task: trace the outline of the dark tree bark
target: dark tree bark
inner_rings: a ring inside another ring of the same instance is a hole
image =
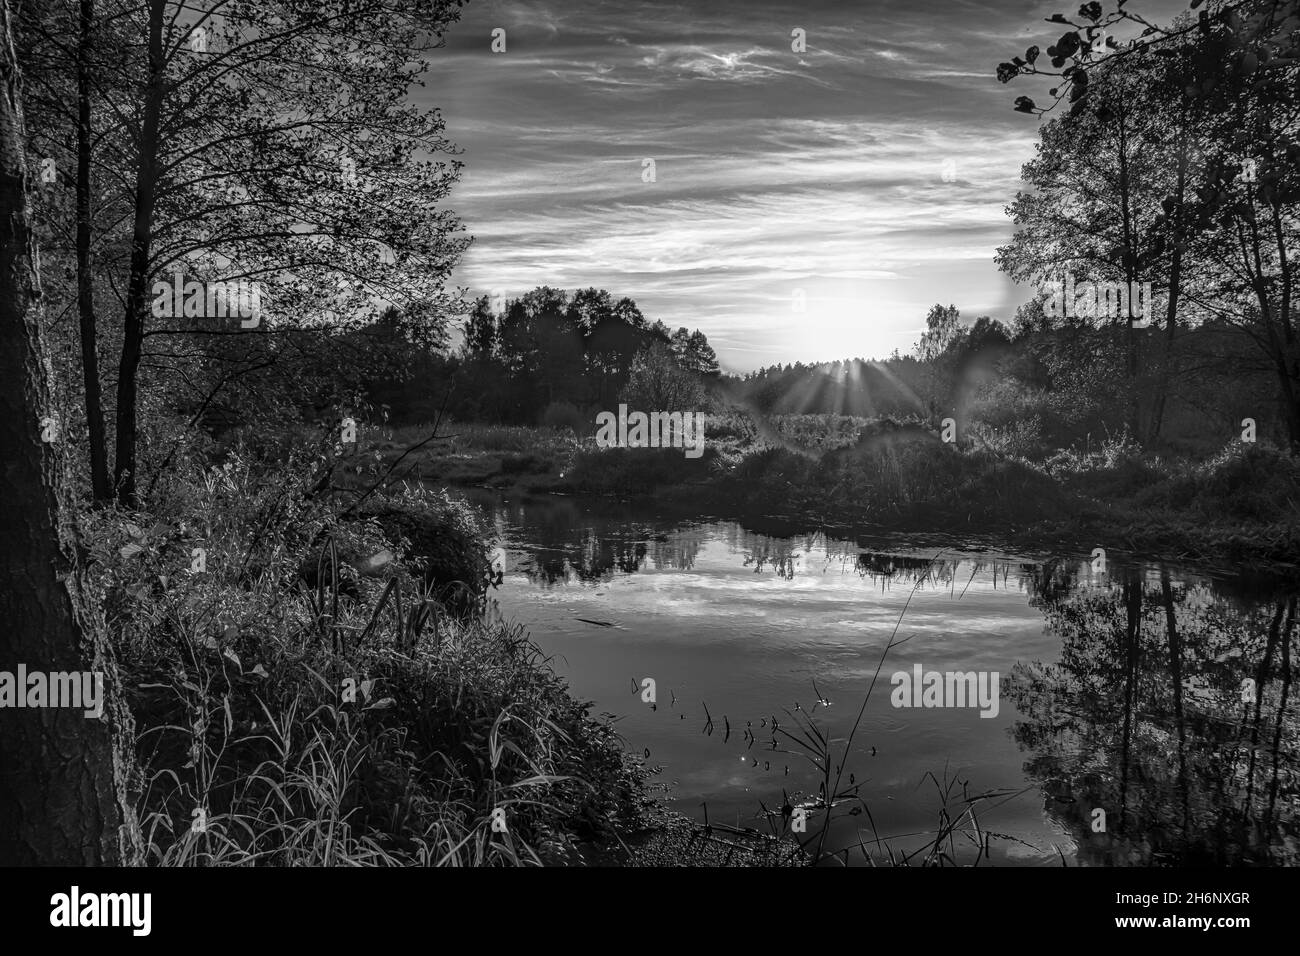
[[[77,63],[78,122],[77,127],[76,244],[78,303],[90,464],[93,498],[100,503],[111,498],[107,459],[107,446],[97,348],[97,327],[93,299],[93,279],[91,255],[91,141],[92,137],[89,57],[93,23],[93,0],[80,0]]]
[[[156,204],[160,123],[163,102],[166,92],[166,68],[163,35],[166,13],[166,0],[150,0],[148,25],[149,77],[145,93],[138,153],[139,159],[135,199],[132,254],[124,313],[124,337],[119,366],[117,397],[114,478],[118,501],[129,508],[136,504],[137,397],[137,382],[144,338],[154,210]]]
[[[9,4],[0,0],[0,245],[0,473],[0,669],[14,674],[20,662],[30,671],[98,671],[104,674],[105,713],[98,719],[84,717],[83,709],[52,707],[0,709],[0,865],[91,865],[138,862],[139,835],[127,795],[131,730],[106,642],[91,628],[75,602],[79,593],[69,559],[72,527],[60,518],[61,480],[52,443],[42,442],[41,418],[51,415],[46,358],[39,327],[40,290],[37,260],[27,210],[28,171],[23,150],[23,120]]]
[[[1179,131],[1177,139],[1178,167],[1174,199],[1174,212],[1171,230],[1173,246],[1168,277],[1165,338],[1159,377],[1149,430],[1148,443],[1155,444],[1159,439],[1166,407],[1174,355],[1174,345],[1177,333],[1177,315],[1180,298],[1183,266],[1184,214],[1186,200],[1188,167],[1189,163],[1187,123],[1185,114],[1179,120]]]

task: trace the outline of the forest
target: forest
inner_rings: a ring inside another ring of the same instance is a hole
[[[522,623],[492,612],[505,572],[493,525],[456,488],[643,503],[698,517],[774,523],[797,532],[986,535],[1011,548],[1122,553],[1293,580],[1300,554],[1300,9],[1293,0],[1198,1],[1166,27],[1092,1],[1049,21],[1050,38],[995,66],[1011,108],[1037,127],[1037,146],[1005,211],[1014,237],[994,252],[995,265],[1026,294],[1001,318],[936,302],[909,352],[725,370],[703,319],[642,314],[636,288],[460,289],[452,279],[476,228],[454,212],[464,163],[440,110],[412,97],[464,12],[458,0],[47,0],[0,3],[0,459],[1,671],[103,674],[102,716],[53,707],[0,712],[0,865],[292,866],[560,865],[626,860],[629,835],[676,828],[650,793],[651,764],[557,674]],[[1143,608],[1172,617],[1188,596],[1127,576],[1112,604],[1062,598],[1047,570],[1023,571],[1036,606],[1077,641],[1127,628],[1128,663],[1070,657],[1049,669],[1006,671],[1036,775],[1054,786],[1079,758],[1044,745],[1043,695],[1122,672],[1130,717],[1141,693],[1155,696],[1183,759],[1222,770],[1188,730],[1177,651],[1170,693],[1137,682],[1136,659]],[[1289,679],[1296,599],[1281,597],[1262,619],[1268,635],[1250,733],[1275,735],[1269,784],[1258,784],[1252,750],[1245,802],[1293,833],[1295,782],[1277,756],[1295,728],[1284,691],[1271,729],[1263,687]],[[619,407],[703,415],[703,451],[602,447],[596,425]],[[537,552],[532,579],[638,572],[645,543],[625,553]],[[1190,829],[1194,817],[1245,827],[1210,798],[1182,806],[1183,861],[1241,857]],[[777,832],[740,856],[789,864],[793,836],[777,802]],[[823,826],[793,847],[798,862],[823,863],[834,801],[822,791]],[[1103,733],[1106,709],[1094,699],[1075,721],[1084,735]],[[1145,292],[1143,308],[1113,308],[1108,286]],[[925,859],[941,864],[942,829]]]

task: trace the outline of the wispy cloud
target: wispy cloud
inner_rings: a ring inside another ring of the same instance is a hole
[[[1032,155],[1036,124],[1010,108],[1016,93],[993,78],[995,63],[1052,32],[1041,20],[1055,10],[1021,0],[888,0],[852,6],[821,0],[792,7],[765,0],[701,4],[582,0],[540,4],[497,1],[469,5],[435,60],[427,93],[447,117],[449,136],[465,149],[466,175],[450,201],[476,239],[456,278],[470,289],[597,286],[635,298],[650,317],[706,331],[725,367],[743,369],[767,362],[883,355],[910,346],[927,308],[936,301],[954,302],[968,315],[988,313],[1009,319],[1020,298],[992,264],[993,251],[1011,235],[1004,209],[1018,189],[1020,165]],[[508,53],[489,52],[494,27],[507,29]],[[807,51],[791,49],[791,30],[806,30]],[[646,158],[655,159],[656,182],[641,181]],[[793,312],[795,290],[802,290],[808,311]],[[956,174],[944,181],[945,160]]]

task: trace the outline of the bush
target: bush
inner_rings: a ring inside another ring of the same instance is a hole
[[[1126,432],[1107,440],[1095,451],[1061,450],[1044,461],[1043,469],[1071,490],[1102,501],[1116,501],[1126,499],[1168,478],[1168,468],[1159,460],[1146,455]]]
[[[990,447],[1023,457],[1036,457],[1048,449],[1070,444],[1085,437],[1089,425],[1096,423],[1084,410],[1073,406],[1071,396],[1054,393],[1025,384],[1013,378],[1003,378],[983,383],[967,407],[967,415],[970,429]]]
[[[543,412],[540,424],[545,427],[557,429],[567,429],[577,436],[582,438],[594,431],[594,416],[587,416],[569,401],[551,402]]]
[[[502,865],[580,861],[581,841],[608,841],[641,812],[641,764],[626,757],[612,727],[572,698],[519,628],[456,612],[465,589],[452,590],[444,603],[434,582],[463,582],[476,599],[487,587],[485,547],[475,512],[439,493],[411,492],[371,504],[358,521],[339,521],[332,506],[312,497],[319,462],[295,456],[283,467],[261,467],[235,451],[221,468],[204,468],[185,458],[166,474],[152,512],[126,513],[108,508],[82,514],[88,596],[104,607],[136,731],[141,824],[151,862],[166,865]],[[327,539],[340,556],[389,554],[382,567],[354,577],[349,600],[339,573],[310,588],[298,580],[299,567],[314,563]],[[508,833],[492,833],[491,812],[498,807],[508,814]],[[191,563],[198,548],[206,552],[203,567]],[[407,547],[422,560],[405,562]]]
[[[419,486],[405,489],[398,495],[373,500],[363,506],[362,515],[376,524],[390,539],[407,550],[414,566],[422,572],[425,583],[435,588],[440,601],[457,613],[467,614],[480,610],[490,581],[493,577],[483,528],[477,512],[465,502],[451,499],[446,493]]]
[[[1140,507],[1192,511],[1211,521],[1226,519],[1266,523],[1294,520],[1300,515],[1300,462],[1271,446],[1233,442],[1206,462],[1187,467],[1179,474],[1136,495],[1133,503]]]

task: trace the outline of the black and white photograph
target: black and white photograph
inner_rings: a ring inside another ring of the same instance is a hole
[[[858,908],[911,910],[960,941],[974,918],[1115,939],[1155,928],[1227,941],[1286,924],[1288,871],[1300,863],[1300,53],[1298,0],[0,0],[0,881],[0,925],[17,932],[194,943],[198,898],[223,907],[252,942],[343,944],[327,912],[396,933],[421,926],[429,906],[488,943],[506,927],[568,939],[584,918],[459,910],[461,897],[607,899],[630,920],[664,888],[748,926],[756,899],[840,922]],[[245,906],[319,912],[261,928]]]

